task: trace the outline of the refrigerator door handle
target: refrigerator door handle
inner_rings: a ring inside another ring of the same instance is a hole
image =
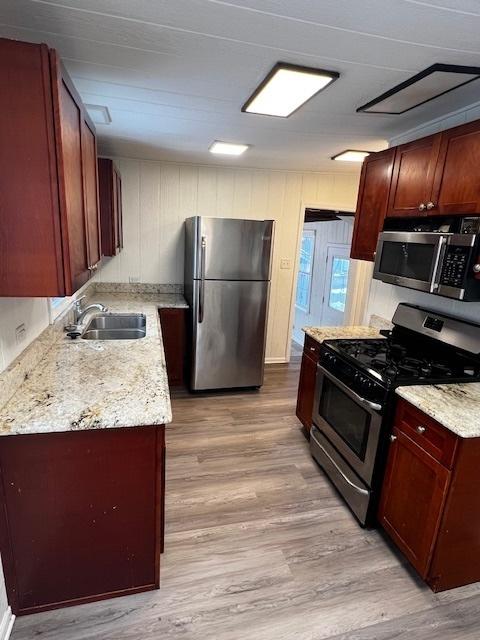
[[[199,313],[198,322],[201,323],[203,322],[204,314],[204,295],[205,277],[206,255],[206,250],[207,240],[206,236],[201,236],[201,267],[199,297]]]

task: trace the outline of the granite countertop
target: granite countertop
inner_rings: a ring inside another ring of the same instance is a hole
[[[457,435],[463,438],[469,438],[480,437],[480,383],[471,383],[461,384],[423,385],[406,386],[397,388],[396,393],[401,397],[431,417]]]
[[[184,298],[178,294],[102,293],[94,294],[91,301],[101,301],[113,312],[145,313],[147,333],[143,339],[129,341],[101,341],[71,340],[61,331],[39,363],[28,375],[12,397],[0,410],[0,435],[43,433],[119,427],[166,424],[172,419],[168,384],[162,339],[157,308],[166,307],[189,308]]]
[[[326,340],[345,338],[376,338],[381,337],[379,333],[379,329],[374,327],[359,325],[354,325],[350,326],[330,327],[304,327],[302,330],[309,336],[320,343]]]

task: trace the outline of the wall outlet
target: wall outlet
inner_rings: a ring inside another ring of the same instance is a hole
[[[16,343],[19,344],[25,340],[26,338],[26,328],[24,323],[23,323],[16,327],[15,331]]]
[[[280,264],[280,268],[283,269],[292,269],[292,260],[288,259],[281,259]]]
[[[139,283],[140,281],[140,277],[138,276],[129,276],[129,283]]]

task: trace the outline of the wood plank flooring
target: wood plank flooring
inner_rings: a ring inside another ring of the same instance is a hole
[[[477,640],[480,636],[480,584],[436,595],[423,585],[379,532],[362,530],[309,455],[308,447],[294,413],[299,364],[267,366],[265,384],[260,392],[198,396],[180,395],[173,400],[174,422],[167,430],[167,521],[165,554],[162,558],[161,590],[17,619],[12,640],[166,640],[412,640]]]

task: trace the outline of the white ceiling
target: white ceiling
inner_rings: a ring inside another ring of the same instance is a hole
[[[358,171],[358,165],[331,162],[330,157],[346,148],[384,149],[387,139],[421,123],[480,100],[480,80],[401,116],[355,114],[355,108],[435,62],[480,66],[480,1],[472,0],[228,0],[0,0],[0,35],[32,41],[45,41],[59,51],[85,102],[108,106],[112,119],[111,125],[97,125],[102,153],[106,154],[245,166],[310,170]],[[277,60],[339,71],[341,78],[286,120],[239,112],[241,106]],[[214,157],[207,150],[213,139],[249,143],[253,147],[238,159]]]

